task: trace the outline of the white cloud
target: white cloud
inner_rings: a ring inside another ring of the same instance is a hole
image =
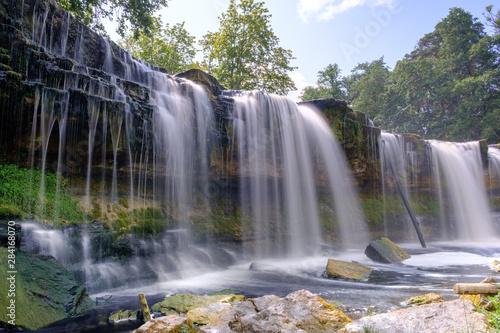
[[[289,92],[287,96],[291,99],[296,102],[300,102],[299,96],[304,88],[311,85],[307,83],[307,81],[305,77],[302,73],[298,72],[293,72],[289,75],[295,84],[297,90]]]
[[[320,21],[332,19],[335,15],[346,11],[352,8],[365,5],[373,7],[379,6],[392,7],[397,4],[397,0],[299,0],[297,6],[297,12],[300,18],[306,23],[311,16]]]

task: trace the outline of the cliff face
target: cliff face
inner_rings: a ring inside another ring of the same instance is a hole
[[[172,77],[163,70],[135,59],[115,44],[90,30],[60,8],[54,0],[2,0],[0,4],[1,43],[0,54],[0,164],[13,164],[29,168],[38,167],[44,172],[59,172],[67,180],[70,193],[77,197],[88,220],[107,221],[119,235],[132,231],[156,234],[165,227],[173,227],[186,217],[194,227],[193,233],[196,238],[254,242],[253,227],[243,222],[247,217],[239,198],[243,185],[238,154],[243,148],[235,132],[235,92],[224,93],[225,89],[213,77],[199,70],[191,70]],[[406,222],[400,204],[389,205],[382,202],[382,192],[397,201],[394,177],[385,175],[380,158],[381,130],[360,112],[351,110],[343,100],[319,100],[301,104],[319,109],[337,138],[346,157],[352,179],[360,193],[362,205],[370,231],[381,232],[386,213],[396,225]],[[418,136],[406,135],[400,139],[407,152],[404,158],[411,167],[406,183],[422,214],[435,213],[435,202],[429,198],[431,188],[429,153],[426,143]],[[321,228],[327,240],[337,240],[338,223],[330,208],[319,200]],[[320,199],[326,190],[323,185],[328,170],[317,168],[314,177]],[[263,171],[272,182],[283,182],[283,169]],[[37,218],[53,220],[57,218],[38,215]],[[256,171],[246,168],[248,178]]]

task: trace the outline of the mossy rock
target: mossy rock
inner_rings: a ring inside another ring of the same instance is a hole
[[[22,218],[22,214],[19,208],[11,205],[0,205],[0,221],[3,220],[7,220],[5,221],[12,220],[18,220]]]
[[[371,241],[365,250],[365,254],[371,259],[378,262],[387,263],[397,263],[410,258],[410,255],[386,237],[382,237]]]
[[[205,295],[177,294],[177,295],[166,297],[162,302],[154,304],[151,308],[151,312],[159,312],[165,315],[176,314],[186,314],[189,310],[197,308],[205,307],[213,303],[232,302],[244,301],[246,300],[245,296],[232,294],[228,295],[215,295],[209,296]]]
[[[54,258],[37,255],[32,255],[16,250],[15,255],[16,284],[15,293],[15,326],[19,328],[38,329],[67,318],[78,316],[91,309],[95,308],[95,304],[88,295],[85,288],[77,282],[73,275]],[[1,269],[0,274],[0,290],[5,291],[9,290],[8,279],[9,275],[6,269]],[[8,248],[0,248],[0,262],[7,264]],[[0,325],[7,324],[9,320],[5,311],[0,311]],[[0,306],[3,310],[8,306],[9,298],[0,296]]]
[[[435,303],[444,302],[443,297],[434,293],[428,293],[428,294],[416,296],[409,299],[405,302],[409,305],[417,306],[420,305]]]
[[[326,268],[326,275],[331,278],[351,279],[358,280],[364,280],[368,278],[372,270],[373,269],[359,264],[348,262],[331,259],[329,259]]]
[[[139,310],[132,311],[130,310],[118,310],[110,315],[108,319],[110,323],[111,322],[117,322],[123,320],[135,320],[137,319]]]

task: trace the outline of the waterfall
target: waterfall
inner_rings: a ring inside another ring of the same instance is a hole
[[[478,241],[483,241],[492,237],[495,233],[493,225],[485,187],[484,175],[479,142],[458,143],[437,141],[428,141],[432,151],[433,169],[434,177],[438,188],[441,201],[442,221],[442,239],[456,239]],[[449,202],[448,206],[445,202]]]
[[[286,98],[254,91],[246,93],[236,93],[233,115],[234,138],[233,152],[238,156],[240,184],[240,193],[243,212],[252,218],[252,226],[248,231],[248,237],[255,240],[255,252],[257,256],[262,257],[273,255],[302,256],[315,250],[313,244],[323,243],[320,220],[319,205],[321,174],[327,173],[329,204],[334,206],[332,214],[340,232],[339,245],[352,245],[363,239],[362,217],[357,206],[357,201],[353,191],[349,184],[345,158],[340,151],[332,133],[325,121],[314,110],[304,107],[299,107],[290,100]]]
[[[388,184],[395,184],[396,181],[394,177],[398,178],[404,190],[404,194],[409,202],[411,199],[411,193],[409,190],[409,170],[412,170],[416,162],[415,155],[410,142],[406,142],[404,136],[390,133],[382,131],[380,139],[380,156],[382,184],[382,195],[384,215],[384,234],[388,235],[390,230],[395,226],[393,221],[389,222],[387,214],[387,201],[389,197],[389,193],[398,193],[393,190],[391,192]],[[414,233],[410,218],[408,214],[404,214],[403,224],[397,228],[403,234],[402,238],[409,239],[414,239]],[[393,174],[390,167],[390,162],[393,166],[395,174]],[[402,205],[403,201],[398,198],[398,202]]]

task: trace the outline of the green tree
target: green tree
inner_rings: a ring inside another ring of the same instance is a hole
[[[257,89],[280,94],[285,94],[289,91],[295,89],[294,83],[287,73],[295,68],[290,66],[290,62],[293,58],[292,52],[279,46],[279,40],[275,35],[270,25],[269,20],[271,16],[265,7],[263,2],[257,2],[253,0],[241,0],[237,5],[235,0],[231,0],[228,10],[219,17],[220,26],[218,31],[206,34],[200,42],[204,55],[203,67],[229,89],[237,89],[250,90]]]
[[[316,86],[309,86],[304,89],[299,97],[303,101],[318,99],[324,99],[328,98],[339,99],[347,99],[347,96],[344,90],[343,84],[343,80],[340,75],[341,71],[336,63],[330,64],[323,70],[318,72],[318,78]]]
[[[177,73],[188,69],[194,66],[193,62],[196,52],[195,45],[195,37],[190,35],[184,27],[184,23],[178,23],[172,26],[168,24],[163,27],[160,19],[154,18],[153,24],[150,34],[142,33],[136,38],[131,34],[127,34],[124,40],[120,42],[120,45],[134,56],[156,66],[162,67],[166,69],[168,73]]]
[[[391,76],[388,98],[394,100],[390,103],[390,117],[388,117],[391,129],[397,131],[411,131],[432,138],[457,141],[485,138],[492,142],[500,141],[500,132],[492,121],[499,119],[499,56],[498,51],[499,43],[498,36],[488,36],[484,31],[484,26],[463,9],[452,8],[448,16],[436,25],[435,30],[421,39],[414,51],[398,62]]]
[[[66,10],[70,12],[80,21],[101,33],[106,33],[101,21],[104,17],[110,19],[116,18],[118,22],[118,32],[122,37],[129,28],[135,32],[137,37],[140,31],[149,34],[154,23],[152,14],[158,10],[163,6],[167,6],[168,0],[132,0],[128,1],[112,0],[57,0],[62,6]]]
[[[370,118],[378,122],[382,122],[387,106],[387,92],[390,72],[382,57],[369,63],[367,62],[358,65],[352,70],[352,74],[344,80],[346,86],[349,93],[349,100],[354,108],[362,111]]]

